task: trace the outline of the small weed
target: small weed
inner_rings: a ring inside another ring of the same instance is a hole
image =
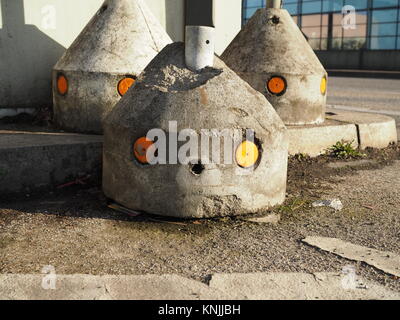
[[[283,205],[279,206],[277,209],[278,213],[279,213],[286,216],[298,215],[297,214],[298,211],[303,210],[309,207],[311,202],[310,200],[297,198],[288,201]]]
[[[293,158],[298,161],[300,162],[309,160],[310,158],[311,157],[307,154],[303,153],[300,153],[295,155],[294,154]]]
[[[335,158],[343,159],[358,158],[365,157],[366,155],[362,153],[353,147],[353,142],[355,141],[347,142],[343,140],[339,141],[334,145],[327,150],[327,154]]]

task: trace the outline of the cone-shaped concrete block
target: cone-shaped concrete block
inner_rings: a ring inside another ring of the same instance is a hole
[[[283,9],[259,9],[240,32],[221,56],[222,60],[254,88],[264,94],[277,111],[284,123],[290,125],[317,124],[325,121],[326,93],[321,92],[321,85],[322,79],[327,77],[327,73],[303,35],[287,11]],[[286,80],[287,88],[281,95],[272,94],[268,89],[267,83],[273,76],[281,76]]]
[[[118,88],[119,81],[126,77],[137,77],[147,65],[171,40],[157,20],[146,6],[143,0],[106,0],[100,9],[55,66],[53,72],[53,89],[55,121],[61,127],[72,131],[102,133],[102,119],[120,99]],[[57,90],[57,80],[60,75],[64,75],[68,82],[68,92],[62,96]]]
[[[215,56],[214,68],[206,68],[198,72],[189,70],[185,64],[184,44],[176,43],[168,46],[151,62],[139,78],[136,84],[120,101],[104,121],[105,134],[103,172],[103,189],[106,196],[131,209],[162,215],[189,218],[199,218],[245,214],[256,212],[284,202],[286,189],[288,144],[286,128],[273,108],[261,94],[253,89]],[[141,137],[146,136],[149,130],[159,128],[166,132],[168,137],[174,133],[168,129],[170,121],[177,121],[177,132],[189,128],[199,134],[202,129],[239,130],[253,129],[261,154],[258,164],[254,170],[243,169],[234,162],[230,164],[204,164],[203,171],[199,174],[195,174],[191,165],[178,164],[156,165],[141,165],[135,159],[133,150],[134,142]]]

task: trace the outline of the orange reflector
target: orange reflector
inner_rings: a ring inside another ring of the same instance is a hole
[[[64,75],[59,75],[57,79],[57,89],[59,94],[61,95],[65,95],[68,91],[68,81]]]
[[[268,81],[267,86],[269,92],[275,95],[281,95],[285,93],[287,87],[286,80],[282,77],[278,76],[274,76]]]
[[[130,77],[127,77],[123,79],[118,83],[118,91],[121,96],[124,96],[132,85],[134,84],[136,80],[134,78]]]
[[[141,137],[135,142],[134,147],[134,154],[136,158],[139,162],[143,164],[147,164],[149,163],[149,159],[147,157],[147,153],[150,148],[154,145],[154,142],[150,140],[145,137]]]
[[[320,88],[321,93],[324,95],[326,94],[327,88],[327,78],[324,76],[321,81]]]
[[[252,142],[248,141],[245,141],[237,148],[236,153],[236,160],[239,166],[244,168],[248,168],[254,166],[257,162],[259,158],[259,150],[257,146]]]

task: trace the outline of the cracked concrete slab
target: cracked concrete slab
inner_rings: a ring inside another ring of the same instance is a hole
[[[222,299],[230,297],[230,295],[213,288],[209,288],[206,284],[176,275],[111,276],[75,275],[57,275],[54,284],[55,289],[43,289],[46,288],[51,288],[51,275],[15,275],[0,275],[0,300],[149,300],[153,299],[160,300],[195,300]],[[44,288],[42,285],[44,281]]]
[[[307,244],[350,260],[364,262],[389,274],[400,277],[400,256],[391,252],[381,251],[357,245],[334,238],[314,237],[307,237],[302,241]]]
[[[353,283],[347,281],[345,274],[327,273],[308,274],[304,273],[253,273],[251,274],[216,274],[212,276],[209,285],[177,275],[107,276],[79,275],[58,275],[52,280],[52,275],[24,275],[12,274],[0,275],[0,300],[122,300],[243,300],[247,299],[262,300],[292,300],[349,299],[353,300],[368,299],[390,300],[395,299],[400,299],[400,293],[392,291],[382,286],[355,277]]]
[[[289,155],[306,154],[312,157],[315,157],[324,153],[338,141],[344,141],[351,142],[354,148],[366,149],[368,147],[381,149],[398,140],[395,120],[391,117],[385,115],[373,114],[362,112],[351,112],[327,107],[326,120],[323,124],[315,125],[293,126],[287,126],[289,138]]]
[[[360,112],[327,109],[332,112],[327,118],[331,120],[334,120],[350,124],[355,124],[357,128],[360,146],[361,149],[366,149],[367,147],[378,148],[385,148],[391,143],[397,142],[398,138],[397,136],[396,123],[394,118],[385,115]]]
[[[386,300],[397,299],[400,297],[400,293],[389,290],[381,286],[359,279],[355,276],[353,284],[348,282],[348,275],[337,273],[317,273],[313,274],[301,273],[253,273],[251,274],[217,274],[213,276],[210,282],[210,287],[220,290],[224,292],[238,293],[246,299],[255,300],[347,300],[382,299]]]

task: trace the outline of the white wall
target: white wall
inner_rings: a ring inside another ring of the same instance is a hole
[[[62,54],[66,50],[102,4],[104,0],[0,0],[2,5],[7,11],[7,16],[3,19],[0,11],[0,107],[38,107],[51,104],[50,77],[51,69]],[[220,55],[241,28],[241,0],[215,0],[215,16],[217,45],[215,51]],[[184,37],[184,0],[144,0],[174,41],[182,41]]]
[[[214,0],[215,6],[215,21],[217,37],[216,54],[222,54],[223,52],[237,34],[241,29],[242,17],[242,0]]]

